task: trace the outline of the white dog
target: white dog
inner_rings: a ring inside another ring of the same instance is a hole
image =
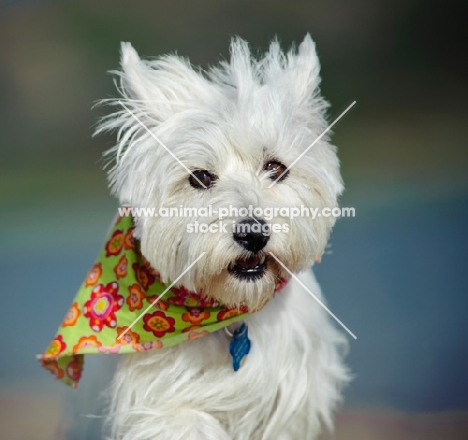
[[[274,295],[279,281],[291,271],[317,296],[322,295],[309,267],[323,254],[334,221],[333,217],[299,217],[292,219],[279,215],[268,221],[258,216],[220,218],[214,214],[210,217],[137,217],[134,235],[141,242],[141,252],[164,281],[179,279],[177,284],[228,306],[247,306],[252,312],[245,319],[251,346],[238,371],[234,371],[229,346],[237,325],[167,348],[122,356],[111,391],[112,438],[120,440],[316,440],[323,428],[331,428],[341,389],[350,377],[341,360],[347,344],[343,335],[335,329],[323,308],[293,277],[282,291]],[[328,104],[319,96],[319,64],[313,42],[308,34],[297,50],[284,54],[276,41],[262,58],[253,57],[246,42],[235,37],[231,45],[231,58],[206,72],[193,68],[185,59],[174,55],[143,61],[129,43],[122,43],[119,99],[110,101],[118,110],[102,120],[98,131],[118,130],[117,145],[107,153],[114,163],[109,175],[112,189],[123,207],[212,207],[216,211],[227,208],[334,207],[343,188],[335,147],[324,137],[299,160],[293,163],[327,127],[324,114]],[[224,220],[248,225],[281,225],[270,234],[229,230],[216,233],[189,233],[189,223],[212,225]],[[205,254],[183,276],[178,278],[201,254]]]

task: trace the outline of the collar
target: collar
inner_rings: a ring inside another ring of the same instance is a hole
[[[140,352],[167,347],[202,337],[245,319],[248,315],[259,310],[250,310],[244,305],[233,309],[182,287],[172,287],[156,304],[150,305],[168,288],[160,279],[158,272],[151,267],[140,251],[140,242],[133,237],[134,228],[131,216],[122,216],[117,219],[96,262],[88,273],[55,337],[43,355],[37,356],[42,366],[63,382],[76,388],[81,377],[84,363],[84,355],[104,353],[121,354]],[[281,279],[275,289],[275,295],[284,287],[288,280]],[[134,322],[141,315],[141,319]]]

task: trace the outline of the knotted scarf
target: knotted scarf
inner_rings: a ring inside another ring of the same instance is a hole
[[[53,340],[43,355],[37,356],[43,367],[65,383],[76,388],[81,377],[85,354],[125,354],[164,348],[207,335],[244,319],[249,314],[259,310],[250,310],[244,305],[236,308],[228,307],[199,293],[189,291],[182,286],[172,288],[159,300],[146,310],[167,288],[168,284],[161,282],[158,272],[152,268],[140,251],[140,242],[133,237],[133,222],[131,216],[122,216],[117,219],[96,262],[87,275]],[[275,295],[287,284],[287,279],[281,279],[275,289]]]

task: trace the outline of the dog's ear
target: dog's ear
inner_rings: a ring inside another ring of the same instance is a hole
[[[187,108],[191,102],[195,103],[207,95],[207,81],[193,69],[188,60],[176,55],[169,55],[150,60],[142,60],[130,43],[122,42],[121,47],[121,71],[116,73],[121,77],[120,91],[124,98],[129,104],[134,103],[138,109],[147,111],[153,120],[164,121],[182,108]]]
[[[261,62],[262,69],[265,83],[270,86],[277,94],[284,108],[296,115],[300,114],[307,118],[317,116],[323,109],[323,102],[320,97],[320,78],[319,74],[320,70],[320,65],[311,36],[307,34],[303,41],[299,46],[297,50],[293,47],[288,53],[284,54],[281,49],[279,42],[276,40],[271,43],[269,51]]]
[[[305,105],[310,104],[310,100],[317,98],[319,94],[320,76],[320,63],[316,51],[315,44],[308,33],[299,47],[296,55],[290,54],[289,59],[289,69],[285,70],[290,73],[294,88],[296,101],[298,105]]]
[[[320,79],[319,73],[320,65],[312,38],[307,34],[297,51],[293,48],[286,55],[281,49],[280,44],[277,39],[273,40],[268,51],[263,58],[258,60],[252,55],[247,42],[238,37],[234,37],[231,42],[231,59],[229,63],[223,62],[219,68],[214,68],[211,73],[217,82],[230,85],[236,90],[238,103],[250,105],[255,96],[262,95],[261,88],[267,85],[286,107],[294,106],[304,111],[304,106],[309,107],[318,99]]]
[[[117,132],[117,143],[105,153],[110,167],[108,174],[110,185],[114,194],[118,196],[122,205],[137,206],[146,206],[145,198],[151,193],[156,181],[152,178],[155,171],[150,168],[160,160],[165,150],[161,147],[154,133],[159,126],[166,123],[170,126],[170,118],[185,111],[190,112],[192,108],[199,108],[200,104],[210,99],[217,99],[219,94],[203,75],[194,70],[187,60],[176,55],[165,56],[152,59],[141,59],[130,43],[121,43],[121,69],[113,72],[117,78],[116,85],[120,94],[119,98],[104,100],[100,102],[112,106],[117,110],[99,120],[95,134],[113,131]]]
[[[121,42],[121,66],[122,70],[121,75],[121,84],[123,91],[130,99],[147,100],[151,97],[148,95],[154,95],[153,87],[151,87],[151,81],[149,69],[141,59],[136,51],[129,42]]]

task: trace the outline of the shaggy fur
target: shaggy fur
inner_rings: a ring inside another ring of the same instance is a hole
[[[237,259],[250,257],[251,253],[234,241],[231,233],[187,234],[187,224],[196,221],[209,224],[220,221],[216,218],[161,217],[140,217],[136,219],[136,235],[141,241],[142,252],[164,281],[177,278],[203,251],[207,254],[177,283],[231,305],[246,303],[253,308],[271,298],[267,306],[247,319],[252,348],[243,366],[235,373],[232,368],[227,334],[223,331],[161,351],[123,356],[114,381],[110,417],[114,439],[125,440],[276,440],[309,440],[317,438],[322,426],[332,427],[332,415],[349,375],[341,362],[347,340],[332,326],[323,308],[294,280],[275,298],[271,300],[277,280],[286,274],[273,258],[268,259],[266,274],[254,283],[235,278],[227,269]],[[295,164],[286,178],[270,188],[271,174],[263,170],[265,162],[275,159],[288,166],[324,131],[326,103],[319,95],[319,64],[311,38],[308,34],[297,50],[284,54],[276,41],[272,43],[268,52],[260,59],[253,58],[246,42],[235,37],[231,45],[231,58],[206,72],[197,71],[183,58],[171,55],[143,61],[129,43],[122,43],[121,70],[116,72],[120,99],[165,146],[191,170],[208,170],[219,177],[215,185],[207,190],[198,190],[190,186],[187,172],[115,99],[105,102],[116,106],[116,111],[102,120],[98,132],[117,130],[117,143],[107,154],[113,163],[109,173],[111,188],[122,205],[134,207],[228,207],[334,207],[343,188],[335,149],[325,136]],[[309,269],[316,257],[323,254],[334,221],[333,217],[293,218],[277,217],[271,223],[289,224],[289,233],[273,233],[263,252],[273,254],[295,273],[300,273],[304,283],[318,296],[320,291]],[[241,219],[227,218],[228,222]]]

